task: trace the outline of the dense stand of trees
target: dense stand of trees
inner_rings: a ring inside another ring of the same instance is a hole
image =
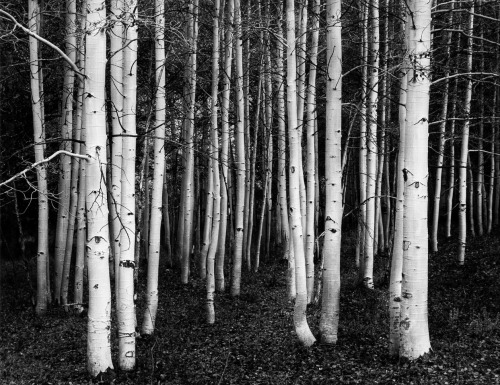
[[[184,285],[196,276],[206,280],[206,298],[199,298],[209,324],[217,321],[217,292],[228,290],[236,298],[243,290],[241,275],[264,268],[262,261],[287,259],[287,294],[294,303],[294,325],[299,342],[308,347],[316,341],[306,320],[307,304],[321,300],[320,338],[323,343],[336,344],[339,318],[341,239],[346,232],[355,234],[359,284],[373,290],[375,255],[387,254],[391,256],[390,277],[390,354],[415,359],[430,351],[427,317],[427,263],[429,250],[438,251],[440,237],[456,237],[458,244],[457,264],[466,264],[467,236],[492,232],[499,223],[500,204],[499,109],[500,7],[497,1],[357,0],[349,3],[338,0],[212,0],[68,0],[64,1],[10,0],[0,5],[0,85],[2,254],[14,259],[15,241],[24,254],[29,235],[36,241],[36,313],[43,317],[50,304],[81,312],[88,303],[88,370],[93,377],[113,367],[111,345],[112,306],[116,306],[120,370],[134,369],[136,330],[153,335],[157,310],[159,268],[176,268]],[[137,317],[134,300],[139,268],[147,272],[147,291],[143,317]]]

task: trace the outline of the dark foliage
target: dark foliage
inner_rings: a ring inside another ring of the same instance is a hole
[[[216,325],[206,325],[204,320],[205,284],[198,279],[185,286],[178,283],[178,273],[171,270],[163,270],[160,291],[160,305],[155,336],[138,338],[138,367],[133,373],[114,372],[103,375],[100,383],[135,384],[338,384],[492,384],[500,382],[500,334],[500,289],[498,283],[500,268],[498,257],[499,241],[493,238],[472,239],[464,268],[455,264],[455,243],[441,244],[441,252],[430,256],[429,316],[433,353],[415,362],[403,362],[387,355],[388,318],[386,286],[369,292],[356,286],[352,255],[344,255],[341,322],[338,346],[315,345],[309,349],[302,348],[295,338],[292,323],[292,305],[286,301],[286,289],[283,264],[267,265],[257,274],[245,274],[242,297],[234,300],[224,293],[216,297]],[[30,294],[20,289],[24,274],[21,268],[9,262],[4,267],[3,309],[0,318],[0,384],[70,384],[99,383],[88,379],[85,368],[86,340],[86,318],[69,315],[60,309],[53,309],[46,318],[37,318],[30,307]],[[309,306],[309,320],[316,334],[320,310],[318,306]],[[139,294],[139,305],[143,302]]]

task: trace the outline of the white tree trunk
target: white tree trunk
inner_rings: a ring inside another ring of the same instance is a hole
[[[390,331],[389,338],[389,354],[395,356],[399,354],[400,338],[401,288],[402,281],[403,251],[404,186],[405,154],[406,122],[407,87],[408,85],[408,57],[405,56],[402,70],[403,74],[400,83],[398,120],[399,126],[399,133],[398,154],[396,170],[396,196],[394,227],[394,236],[391,260],[391,266],[389,290],[389,313],[390,317],[389,326]],[[408,23],[401,22],[401,28],[405,35],[405,41],[408,33]],[[404,15],[403,21],[407,15]]]
[[[294,311],[294,322],[295,328],[299,341],[305,346],[310,346],[315,342],[315,338],[309,328],[306,317],[307,297],[304,245],[300,201],[300,185],[299,178],[300,166],[299,157],[301,157],[301,146],[299,140],[299,129],[297,121],[296,63],[295,40],[295,25],[294,0],[287,0],[286,16],[287,36],[287,101],[288,123],[289,153],[290,151],[289,176],[290,210],[290,224],[292,231],[293,246],[295,258],[296,296]]]
[[[111,292],[109,274],[109,252],[110,244],[108,224],[107,188],[105,183],[106,171],[106,128],[105,103],[106,35],[106,8],[103,0],[88,0],[87,10],[86,37],[86,75],[85,88],[86,94],[84,107],[86,127],[86,148],[88,159],[86,171],[86,200],[88,229],[87,234],[88,279],[89,289],[88,327],[87,342],[87,364],[90,375],[95,377],[100,373],[113,368],[110,345],[111,333]]]
[[[323,251],[324,264],[323,273],[322,308],[321,314],[320,325],[321,341],[332,345],[337,342],[337,335],[339,319],[340,287],[340,263],[342,219],[343,215],[342,204],[342,167],[341,163],[342,113],[342,73],[341,4],[341,0],[328,0],[326,6],[327,38],[327,54],[328,72],[326,88],[326,124],[325,167],[326,200],[325,211],[325,231]]]
[[[462,141],[461,148],[458,186],[459,188],[459,234],[458,263],[463,266],[465,260],[467,221],[467,170],[468,148],[469,136],[471,101],[472,97],[472,80],[469,76],[467,80],[467,85],[464,103],[464,112],[465,119],[462,134]],[[469,35],[467,47],[467,72],[471,72],[472,68],[473,42],[473,37],[474,5],[472,5],[469,15],[468,35]]]
[[[236,41],[235,46],[236,82],[237,123],[235,129],[236,158],[235,160],[237,173],[236,182],[236,201],[234,213],[235,223],[235,230],[233,256],[233,263],[231,289],[231,296],[240,296],[242,257],[243,249],[244,221],[245,183],[245,177],[246,171],[245,160],[244,125],[245,117],[244,113],[243,80],[242,44],[242,29],[240,0],[234,0],[235,14]]]
[[[125,30],[123,57],[124,66],[123,71],[123,92],[124,98],[123,111],[122,168],[121,184],[122,202],[120,213],[121,222],[123,227],[120,233],[120,257],[118,271],[118,291],[117,304],[119,351],[119,367],[123,370],[132,370],[135,366],[135,326],[134,283],[136,228],[135,175],[136,151],[136,106],[137,84],[137,23],[137,2],[133,0],[128,0],[125,4],[125,14],[124,18]]]
[[[310,62],[309,79],[307,90],[307,117],[306,124],[307,130],[306,134],[307,142],[307,189],[306,194],[307,198],[306,213],[307,220],[306,225],[306,265],[307,283],[308,303],[312,303],[314,292],[314,257],[315,235],[315,191],[316,169],[315,138],[316,134],[315,129],[316,91],[317,54],[318,50],[320,2],[319,0],[314,0],[314,13],[312,27],[312,34],[311,49],[309,57]]]
[[[216,258],[216,271],[215,275],[216,285],[216,290],[222,293],[225,289],[224,267],[226,240],[228,212],[228,181],[229,143],[229,118],[230,90],[232,62],[233,38],[233,30],[232,26],[234,13],[234,0],[228,0],[227,5],[227,17],[225,33],[224,73],[223,82],[222,102],[221,115],[222,119],[221,126],[221,139],[220,162],[221,178],[220,185],[221,207],[218,244]]]
[[[110,8],[110,19],[112,24],[110,36],[110,49],[112,55],[110,59],[110,70],[111,82],[110,86],[111,108],[110,114],[112,125],[111,148],[111,198],[110,211],[112,223],[111,230],[112,238],[112,249],[114,261],[115,279],[115,294],[118,299],[119,266],[120,254],[120,239],[122,227],[120,218],[121,204],[121,196],[122,154],[122,136],[123,130],[122,126],[123,102],[123,36],[124,32],[122,19],[124,10],[124,5],[123,0],[112,0]]]
[[[165,90],[165,47],[164,43],[165,21],[164,12],[165,14],[164,0],[157,0],[155,3],[155,69],[156,84],[155,125],[154,152],[154,169],[151,204],[150,229],[149,235],[147,291],[146,308],[144,312],[142,330],[143,334],[151,334],[154,332],[158,303],[158,278],[160,254],[160,247],[162,212],[162,200],[165,166],[165,129],[166,113]]]
[[[364,253],[364,265],[363,283],[365,287],[373,289],[373,267],[375,240],[377,235],[375,232],[375,222],[377,219],[375,215],[377,152],[377,119],[378,97],[379,67],[379,0],[371,0],[370,5],[371,27],[370,46],[371,52],[368,100],[367,131],[367,174],[366,219]]]
[[[431,3],[426,0],[414,0],[411,4],[407,23],[412,23],[407,38],[410,64],[408,79],[405,149],[405,169],[403,170],[405,182],[403,232],[403,259],[400,325],[400,356],[410,359],[415,359],[430,351],[427,304],[428,290],[428,233],[427,226],[428,192],[428,134],[429,110],[431,35]]]
[[[47,175],[46,162],[37,167],[38,211],[37,265],[37,288],[36,311],[37,315],[44,315],[47,309],[47,278],[48,242],[48,230],[49,232],[48,217],[49,210],[48,203]],[[44,119],[41,107],[40,81],[39,76],[40,70],[38,52],[38,41],[30,35],[29,41],[31,97],[34,137],[35,162],[41,162],[44,158],[45,134],[43,129]],[[38,0],[29,0],[28,4],[29,26],[30,31],[37,32],[37,24],[39,9]]]

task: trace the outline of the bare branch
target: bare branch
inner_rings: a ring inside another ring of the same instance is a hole
[[[63,150],[59,150],[47,158],[40,161],[32,164],[25,169],[17,173],[13,176],[7,180],[1,183],[0,182],[0,187],[4,186],[5,185],[22,176],[25,176],[26,173],[39,166],[50,161],[57,156],[62,154],[81,159],[88,160],[88,157],[85,155],[77,154]]]
[[[28,35],[33,37],[43,43],[55,50],[71,67],[76,74],[85,79],[85,76],[71,59],[59,48],[55,45],[49,41],[40,36],[21,24],[16,20],[14,16],[4,10],[0,9],[0,14],[4,15],[14,23],[16,27],[18,27],[24,31]]]

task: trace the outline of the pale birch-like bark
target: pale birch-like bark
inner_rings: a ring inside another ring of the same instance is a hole
[[[214,0],[213,23],[213,39],[212,62],[212,79],[211,102],[211,124],[210,149],[211,161],[211,178],[213,181],[212,195],[207,199],[213,199],[213,209],[211,239],[210,246],[208,251],[206,268],[207,274],[206,284],[207,296],[206,308],[207,310],[207,323],[211,324],[215,323],[214,295],[215,289],[215,259],[219,234],[221,206],[220,189],[219,156],[218,121],[218,97],[220,41],[219,32],[220,0]]]
[[[36,309],[37,315],[42,315],[46,313],[48,297],[47,278],[48,242],[48,233],[49,229],[48,220],[49,209],[48,204],[47,172],[46,163],[42,163],[37,168],[38,209],[37,259],[37,286]],[[29,39],[30,73],[31,97],[33,121],[35,162],[41,162],[44,158],[44,147],[45,137],[43,128],[44,118],[41,108],[41,99],[39,74],[40,70],[38,51],[38,41],[30,35]],[[31,31],[36,32],[39,9],[39,5],[38,0],[29,0],[28,5],[29,24],[28,26]]]
[[[410,24],[407,39],[409,55],[409,66],[406,110],[406,125],[404,182],[403,259],[400,324],[400,356],[410,359],[415,359],[429,352],[430,346],[428,323],[428,239],[427,220],[428,198],[428,131],[429,113],[431,34],[431,3],[426,0],[413,0],[410,4],[410,14],[407,20]]]
[[[467,169],[468,147],[469,138],[470,116],[472,93],[472,79],[469,77],[467,81],[466,93],[464,103],[464,113],[465,119],[462,131],[462,139],[459,166],[458,184],[459,192],[459,234],[458,263],[463,266],[465,259],[467,220]],[[467,40],[467,72],[471,72],[472,68],[473,46],[473,39],[474,5],[472,5],[468,18],[468,27],[467,32],[469,36]]]
[[[55,259],[55,270],[54,283],[55,287],[54,298],[58,304],[61,300],[61,293],[63,282],[63,273],[66,244],[66,240],[69,223],[70,192],[71,184],[71,157],[66,155],[61,155],[60,160],[60,169],[58,189],[59,193],[59,200],[56,230]],[[62,99],[61,134],[62,142],[60,148],[71,153],[72,145],[73,119],[73,95],[75,75],[73,68],[65,62],[64,82],[63,86]],[[76,60],[76,0],[66,0],[66,34],[65,49],[67,57],[74,63]]]
[[[498,121],[496,119],[498,109],[497,105],[498,101],[498,87],[496,84],[494,87],[493,101],[492,116],[496,118],[491,122],[491,129],[492,133],[491,138],[491,145],[490,150],[492,154],[490,156],[490,162],[488,204],[487,208],[488,212],[487,219],[487,233],[490,234],[492,230],[494,221],[494,207],[495,185],[496,161],[497,155],[495,154],[495,150],[498,132]],[[500,73],[500,50],[497,50],[497,66],[496,64],[497,73]],[[500,31],[497,31],[497,41],[500,41]]]
[[[301,157],[301,146],[299,140],[299,129],[297,119],[296,64],[295,41],[295,21],[294,0],[287,0],[286,5],[286,26],[287,32],[286,36],[287,48],[287,102],[288,124],[289,151],[290,155],[289,168],[290,219],[290,224],[292,231],[293,246],[295,261],[296,293],[296,297],[294,309],[294,325],[299,341],[305,346],[310,346],[315,342],[315,338],[311,332],[306,318],[307,296],[304,245],[300,201],[300,185],[299,178],[300,166],[299,157]]]
[[[161,227],[163,203],[163,192],[165,165],[165,132],[166,112],[165,89],[165,46],[164,42],[165,24],[165,11],[164,0],[156,0],[155,5],[155,74],[156,81],[155,110],[154,165],[153,183],[152,187],[151,208],[149,240],[148,259],[148,268],[147,291],[146,308],[143,316],[142,333],[147,334],[152,334],[155,328],[155,324],[158,305],[158,278],[160,254],[160,247]]]
[[[74,309],[77,314],[83,312],[83,295],[84,281],[83,276],[85,265],[85,249],[86,227],[85,207],[86,179],[86,161],[80,161],[78,171],[79,177],[76,219],[76,250],[74,280]],[[77,122],[80,126],[80,143],[79,150],[81,155],[85,155],[85,143],[86,139],[85,132],[84,109],[85,85],[84,79],[79,79],[77,98],[77,107],[76,118]],[[85,0],[81,4],[81,11],[79,23],[80,27],[79,34],[79,64],[80,72],[85,73],[85,29],[87,6]]]
[[[68,296],[70,276],[70,269],[72,260],[75,228],[78,200],[78,194],[79,172],[80,168],[79,163],[83,161],[77,158],[71,158],[71,173],[70,196],[70,202],[68,216],[68,226],[66,238],[65,254],[62,277],[61,288],[61,305],[68,305]],[[80,118],[76,122],[76,126],[73,135],[74,140],[73,147],[73,153],[78,154],[80,153],[80,145],[82,124],[81,113],[81,106],[79,106],[80,112]]]
[[[447,239],[451,237],[451,222],[452,218],[453,206],[453,202],[455,187],[455,123],[457,100],[458,79],[455,79],[452,94],[453,96],[451,104],[451,113],[450,115],[451,119],[449,133],[450,131],[449,148],[449,164],[448,187],[447,202],[446,223],[445,231]]]
[[[277,36],[278,36],[276,57],[277,77],[276,75],[277,93],[278,145],[278,196],[282,227],[282,239],[283,257],[288,260],[287,283],[288,299],[295,298],[296,293],[295,272],[295,265],[294,258],[291,247],[290,230],[288,212],[287,192],[286,161],[286,138],[285,95],[284,52],[282,21],[283,12],[282,5],[280,2],[277,13],[279,17],[277,25]]]
[[[228,181],[229,143],[229,118],[230,90],[232,62],[233,38],[233,28],[232,26],[234,14],[234,0],[228,0],[227,5],[227,20],[225,28],[225,40],[224,69],[222,98],[221,115],[222,119],[221,124],[220,168],[221,174],[220,188],[221,204],[218,246],[217,246],[215,274],[216,286],[217,291],[222,292],[225,290],[224,267],[228,211]]]
[[[362,6],[362,33],[361,56],[362,73],[361,86],[360,129],[359,149],[359,174],[360,196],[359,200],[360,208],[360,212],[358,216],[358,237],[356,257],[356,263],[359,269],[358,274],[360,280],[363,280],[365,260],[365,249],[366,221],[367,204],[366,200],[367,188],[367,103],[368,71],[368,23],[369,7],[365,2]]]
[[[478,168],[475,186],[476,194],[476,226],[478,231],[478,235],[482,236],[484,232],[483,211],[483,201],[484,197],[483,193],[484,185],[484,174],[485,170],[484,163],[484,155],[483,150],[484,146],[483,142],[484,132],[484,114],[485,110],[484,101],[484,82],[479,87],[479,93],[478,97],[480,114],[477,142],[478,140],[477,151],[478,149],[477,158],[477,164]],[[480,29],[479,34],[480,44],[479,42],[480,62],[480,72],[485,72],[484,43],[484,23],[478,23]],[[478,8],[482,13],[482,0],[478,0]],[[471,184],[471,192],[473,187]]]
[[[320,324],[321,341],[332,345],[337,342],[337,337],[339,318],[340,290],[340,260],[342,219],[343,215],[342,204],[342,167],[341,163],[342,113],[342,73],[341,0],[328,0],[326,6],[326,12],[327,32],[326,30],[328,72],[326,88],[326,121],[325,166],[326,201],[325,210],[325,232],[323,250],[324,264],[323,271],[322,306]]]
[[[406,112],[408,77],[408,58],[406,51],[402,67],[402,76],[400,82],[398,116],[399,130],[398,153],[396,169],[396,196],[394,227],[394,236],[391,260],[391,265],[389,289],[389,354],[395,356],[399,354],[400,338],[401,289],[402,282],[403,250],[404,184],[405,156],[406,122]],[[402,21],[401,28],[405,35],[405,40],[408,33],[409,24]]]
[[[123,108],[122,127],[124,135],[122,139],[122,168],[121,183],[122,203],[120,213],[121,222],[123,227],[120,233],[120,251],[118,273],[118,290],[117,305],[119,352],[119,367],[123,370],[132,370],[135,366],[135,324],[134,283],[136,228],[135,175],[136,149],[136,106],[137,84],[137,4],[136,0],[127,0],[124,4],[124,27],[125,33],[123,55]]]
[[[234,19],[236,43],[235,44],[236,84],[237,122],[235,128],[235,136],[236,154],[235,165],[237,174],[236,177],[236,200],[234,212],[235,224],[232,277],[231,288],[231,296],[240,296],[242,257],[243,249],[244,221],[245,185],[246,166],[245,165],[245,151],[244,128],[245,117],[244,112],[243,82],[242,41],[242,29],[240,0],[234,0],[234,9],[235,15]]]
[[[187,284],[189,280],[190,258],[193,243],[194,203],[194,130],[195,108],[196,88],[197,78],[196,74],[197,64],[197,46],[198,24],[198,0],[194,0],[189,3],[190,18],[189,25],[190,32],[188,34],[190,39],[191,51],[186,81],[188,83],[187,88],[186,102],[187,108],[187,116],[185,126],[185,137],[186,141],[185,158],[186,156],[182,192],[184,201],[183,204],[183,214],[178,221],[184,221],[183,229],[179,236],[179,240],[182,246],[181,265],[181,282]]]
[[[375,215],[375,206],[377,155],[377,118],[378,96],[379,68],[379,0],[371,0],[369,5],[370,11],[370,39],[371,59],[369,65],[369,79],[367,109],[368,110],[367,121],[367,173],[366,218],[364,253],[364,264],[363,285],[368,288],[373,289],[373,268],[375,239],[377,235],[375,232],[375,223],[377,219]]]
[[[90,375],[94,377],[113,368],[110,343],[111,335],[111,292],[109,274],[109,251],[110,245],[108,221],[107,189],[105,180],[106,172],[106,127],[105,104],[106,34],[106,8],[103,0],[88,0],[87,4],[86,41],[86,61],[85,98],[86,148],[88,159],[86,173],[87,246],[89,297],[87,347],[87,365]]]
[[[444,73],[445,80],[441,113],[439,119],[441,122],[439,126],[439,142],[437,166],[436,170],[435,179],[434,199],[433,210],[431,240],[431,252],[438,252],[438,233],[442,180],[442,169],[444,162],[445,139],[445,135],[448,112],[449,90],[449,74],[450,76],[449,61],[453,32],[449,31],[447,34],[446,53],[445,75]],[[450,4],[450,11],[449,24],[453,25],[453,18],[454,0]]]
[[[307,113],[306,126],[307,130],[306,134],[307,160],[307,185],[306,194],[307,198],[306,213],[306,266],[308,303],[312,303],[314,292],[314,256],[315,234],[315,183],[316,179],[315,148],[315,138],[316,134],[315,129],[316,89],[317,55],[318,51],[319,29],[320,1],[314,0],[313,17],[313,22],[311,26],[312,32],[311,48],[309,56],[310,63],[309,78],[307,89]]]
[[[123,103],[123,49],[122,51],[124,32],[122,20],[124,8],[123,0],[112,0],[110,8],[110,20],[112,24],[110,35],[110,48],[111,52],[110,65],[110,87],[111,107],[110,116],[112,125],[111,148],[111,195],[112,201],[110,205],[112,244],[112,249],[114,261],[115,279],[115,290],[116,298],[118,298],[119,267],[120,253],[120,241],[122,226],[120,218],[121,202],[122,150],[122,136],[123,130],[122,125]]]

